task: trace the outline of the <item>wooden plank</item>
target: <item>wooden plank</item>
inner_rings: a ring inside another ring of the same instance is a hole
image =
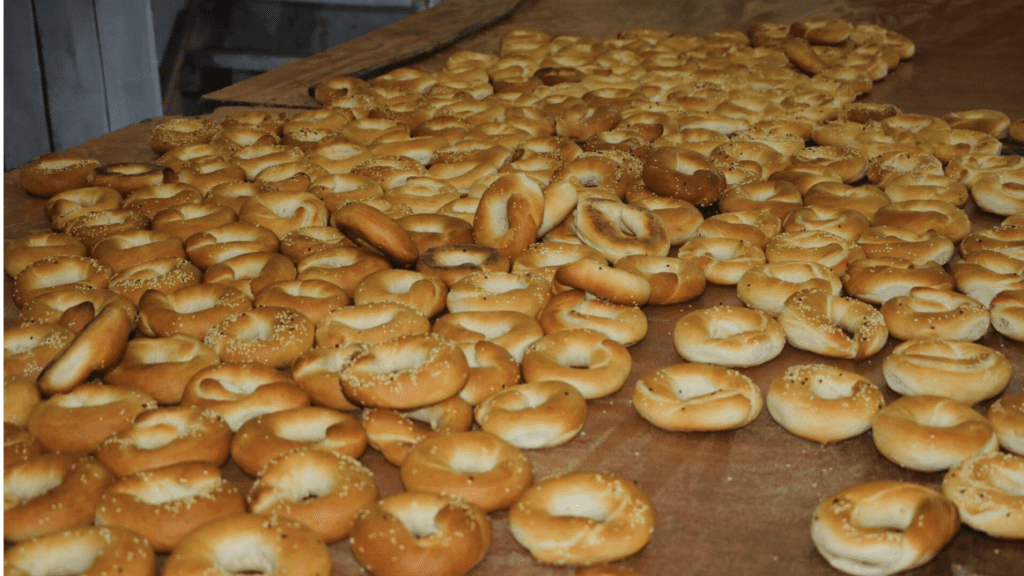
[[[370,77],[388,69],[435,52],[504,18],[526,0],[446,0],[433,7],[312,56],[205,95],[203,99],[226,103],[242,103],[281,106],[316,107],[317,103],[309,94],[309,89],[328,77],[344,75]]]
[[[93,0],[106,99],[107,113],[110,131],[162,114],[157,56],[151,6],[149,2],[124,2],[120,0]]]
[[[54,150],[63,150],[109,132],[109,121],[104,93],[103,75],[99,43],[96,32],[96,18],[91,2],[67,2],[59,0],[34,0],[35,13],[40,24],[38,28],[45,93],[48,107],[53,146]]]
[[[24,51],[8,49],[4,51],[4,137],[8,145],[4,147],[4,171],[10,170],[51,150],[48,121],[44,101],[42,74],[37,49],[36,29],[31,0],[8,0],[5,7],[4,33],[6,46],[25,46],[30,48]]]

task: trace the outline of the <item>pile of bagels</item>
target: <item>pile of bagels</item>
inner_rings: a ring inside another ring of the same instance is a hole
[[[997,538],[1024,538],[1024,393],[1007,391],[1013,370],[1004,353],[976,342],[993,331],[1009,343],[1024,342],[1024,157],[1002,153],[1005,143],[1024,145],[1024,121],[992,110],[965,110],[934,118],[857,100],[915,51],[911,40],[879,26],[821,18],[695,37],[635,28],[607,40],[514,29],[502,38],[499,54],[455,51],[440,72],[401,67],[370,80],[334,77],[315,87],[320,108],[290,113],[250,108],[217,122],[201,116],[167,120],[152,130],[153,161],[107,163],[70,153],[48,154],[20,168],[20,186],[44,202],[53,229],[6,242],[4,260],[18,314],[4,332],[4,573],[156,574],[243,573],[329,576],[333,543],[347,540],[357,562],[377,576],[465,574],[488,554],[493,512],[506,511],[511,536],[540,563],[575,566],[588,576],[640,574],[617,562],[645,548],[655,528],[656,503],[625,472],[580,470],[535,479],[529,452],[571,442],[583,429],[589,401],[622,391],[633,365],[629,349],[648,335],[644,306],[685,305],[713,285],[734,287],[743,306],[713,306],[683,313],[672,333],[679,360],[640,377],[630,396],[637,413],[653,426],[678,432],[731,430],[750,424],[765,409],[787,432],[827,445],[870,432],[880,454],[902,468],[945,474],[939,490],[915,483],[880,480],[852,486],[809,510],[813,543],[832,567],[852,575],[893,574],[927,563],[966,525]],[[754,383],[742,370],[772,361],[788,346],[814,353],[821,362],[790,367],[773,382]],[[829,361],[874,359],[892,338],[903,341],[882,360],[885,384],[901,397],[887,405],[878,385]],[[405,492],[380,499],[372,473],[358,460],[369,446],[397,467]],[[254,482],[246,493],[221,474],[229,459]],[[974,230],[964,206],[1000,217],[996,227]]]

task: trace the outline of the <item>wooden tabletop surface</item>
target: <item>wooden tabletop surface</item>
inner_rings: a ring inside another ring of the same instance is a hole
[[[645,306],[650,325],[647,337],[631,349],[634,369],[621,392],[592,402],[583,435],[563,447],[528,452],[538,478],[570,470],[614,472],[637,482],[654,501],[658,525],[647,548],[618,564],[655,576],[745,574],[791,576],[835,574],[816,551],[808,533],[812,510],[821,499],[852,484],[875,479],[911,480],[937,488],[943,474],[908,472],[881,457],[867,434],[827,447],[791,436],[764,411],[751,425],[735,431],[716,433],[671,433],[653,427],[637,415],[629,399],[636,380],[650,370],[681,361],[670,340],[675,321],[687,311],[719,304],[740,305],[733,288],[710,287],[700,299],[679,306]],[[437,11],[405,24],[407,37],[376,36],[374,42],[404,44],[441,34],[437,47],[456,41],[435,54],[418,55],[411,65],[437,70],[452,50],[469,49],[495,53],[501,35],[512,28],[539,28],[554,34],[576,34],[608,37],[632,26],[661,27],[675,32],[700,35],[723,29],[747,29],[752,22],[767,20],[787,23],[811,16],[836,16],[855,22],[874,22],[907,35],[917,43],[917,54],[876,86],[867,100],[893,103],[907,112],[934,114],[969,108],[995,108],[1017,118],[1024,115],[1024,75],[1018,72],[1019,49],[1024,43],[1024,0],[998,2],[845,0],[802,1],[786,0],[658,2],[597,0],[445,1],[438,6],[479,6],[487,22],[517,6],[510,16],[463,38],[459,31],[473,26],[460,14],[445,17],[462,19],[443,29],[434,28]],[[908,574],[916,576],[1008,576],[1022,573],[1024,542],[991,538],[965,526],[933,562]],[[293,73],[293,82],[239,83],[239,91],[223,101],[312,107],[308,87],[339,72],[332,59],[350,49],[352,42],[331,50],[332,60],[321,56],[319,77],[309,76],[308,59],[269,74]],[[538,564],[510,537],[506,512],[491,513],[494,532],[489,555],[470,574],[474,576],[506,575],[569,576],[573,569]],[[787,347],[780,357],[760,367],[742,370],[765,391],[771,380],[789,365],[826,362],[861,373],[885,389],[880,363],[896,343],[892,339],[882,352],[866,361],[835,361]],[[158,118],[118,131],[75,148],[103,162],[153,159],[147,139]],[[8,239],[47,229],[41,200],[29,198],[17,184],[18,170],[5,174],[4,237]],[[981,341],[1007,355],[1014,367],[1010,390],[1024,391],[1024,346],[991,332]],[[370,448],[361,460],[374,471],[383,496],[402,490],[395,468]],[[331,546],[335,576],[361,573],[345,542]],[[999,219],[971,211],[974,228],[993,226]],[[5,279],[5,320],[16,315]],[[245,487],[250,481],[229,463],[226,473]],[[381,68],[371,62],[359,62],[341,74]],[[887,400],[897,397],[886,389]]]

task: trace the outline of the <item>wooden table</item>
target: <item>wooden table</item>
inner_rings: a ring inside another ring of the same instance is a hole
[[[636,414],[629,400],[636,379],[650,370],[681,361],[670,341],[676,319],[689,310],[720,304],[739,305],[733,288],[711,287],[698,300],[681,305],[645,308],[650,326],[647,338],[632,348],[633,370],[621,392],[592,402],[583,435],[563,447],[528,452],[538,478],[572,470],[615,472],[637,482],[653,498],[658,526],[648,547],[620,564],[653,576],[740,574],[798,576],[834,573],[817,553],[809,537],[811,511],[822,498],[853,484],[874,479],[912,480],[937,488],[943,474],[907,472],[878,455],[868,434],[827,447],[791,436],[764,412],[750,425],[732,432],[688,434],[667,432],[653,427]],[[887,3],[879,0],[803,2],[762,0],[745,4],[731,0],[675,3],[527,0],[509,17],[413,64],[436,70],[453,49],[495,51],[501,34],[512,28],[540,28],[556,34],[585,34],[606,37],[632,26],[660,27],[697,35],[727,28],[744,29],[757,20],[791,21],[813,15],[839,16],[855,21],[875,21],[916,40],[919,53],[878,85],[868,99],[894,103],[909,112],[939,114],[951,110],[986,107],[1000,109],[1014,117],[1024,116],[1024,76],[1014,72],[1019,47],[1024,0],[996,3],[956,1]],[[917,576],[975,575],[1006,576],[1020,573],[1024,562],[1024,543],[991,538],[965,527],[934,561],[910,573]],[[494,531],[490,553],[471,575],[569,576],[573,569],[539,565],[510,536],[505,512],[491,514]],[[761,367],[744,370],[763,390],[788,365],[826,362],[857,371],[884,388],[880,363],[896,343],[892,340],[881,353],[863,362],[835,361],[788,347],[781,357]],[[146,143],[156,118],[76,147],[103,162],[153,159]],[[16,171],[5,174],[5,239],[47,228],[39,200],[28,198],[18,185]],[[231,101],[309,107],[308,84],[295,84],[295,90],[270,95],[255,84],[240,83],[251,98],[231,97]],[[1024,391],[1024,346],[991,332],[981,341],[1009,356],[1014,368],[1010,390]],[[383,496],[402,490],[395,469],[371,448],[361,459],[374,473]],[[333,545],[334,576],[360,573],[346,542]],[[999,219],[971,212],[976,227],[992,226]],[[225,472],[245,487],[250,481],[230,463]],[[5,320],[16,312],[9,302],[10,280],[5,281]],[[427,37],[431,30],[409,31],[410,37]],[[335,75],[336,70],[323,68],[322,77]],[[485,7],[510,3],[478,2]]]

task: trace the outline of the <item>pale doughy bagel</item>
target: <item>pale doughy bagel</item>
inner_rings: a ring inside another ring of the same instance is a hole
[[[843,278],[844,288],[849,295],[862,301],[873,304],[883,304],[890,299],[899,296],[908,295],[913,288],[922,286],[946,290],[953,290],[953,277],[940,264],[930,261],[918,266],[906,259],[885,257],[887,258],[866,258],[852,262]],[[968,292],[968,295],[984,303],[985,301]]]
[[[568,290],[552,297],[538,318],[545,333],[549,334],[554,332],[576,328],[588,328],[602,333],[607,337],[628,347],[637,343],[647,335],[648,326],[647,317],[640,308],[613,304],[606,301],[591,297],[581,290]]]
[[[837,297],[842,293],[842,283],[839,277],[826,266],[814,262],[784,261],[764,264],[747,270],[736,284],[738,299],[751,308],[763,311],[775,316],[784,308],[785,301],[794,293],[802,289],[811,288],[823,290]]]
[[[632,255],[619,259],[615,264],[616,268],[629,271],[646,279],[651,288],[651,293],[647,303],[656,305],[686,302],[700,296],[706,288],[706,279],[699,265],[691,259],[640,255]]]
[[[582,243],[593,248],[613,262],[624,256],[635,254],[666,256],[669,252],[671,244],[663,222],[654,212],[641,206],[625,204],[620,201],[594,196],[580,200],[575,212],[574,223],[576,234]]]
[[[125,576],[155,576],[157,572],[157,555],[145,540],[133,531],[117,527],[86,526],[63,531],[55,531],[16,545],[5,551],[4,557],[5,571],[11,574],[58,574],[68,569],[82,576],[102,576],[115,573]]]
[[[996,538],[1024,539],[1024,461],[1024,457],[1000,452],[996,452],[971,458],[950,469],[943,478],[942,493],[956,505],[963,523]]]
[[[449,289],[441,279],[432,275],[410,270],[389,269],[375,272],[362,279],[357,286],[353,294],[353,304],[362,305],[377,302],[398,302],[410,306],[428,318],[435,316],[444,310],[449,293]]]
[[[986,415],[996,432],[1001,446],[1008,451],[1024,456],[1024,393],[1014,392],[1009,392],[1004,394],[991,405]]]
[[[593,260],[585,259],[558,267],[554,279],[558,284],[572,288],[582,290],[613,303],[634,306],[643,306],[649,300],[651,291],[650,283],[644,278],[626,270],[605,265]]]
[[[220,359],[216,352],[195,338],[177,335],[164,338],[138,338],[130,340],[119,363],[105,374],[103,381],[107,384],[135,389],[145,392],[162,404],[175,404],[180,401],[182,392],[193,375],[202,369],[219,363]]]
[[[513,311],[536,317],[546,305],[550,296],[550,283],[542,276],[527,272],[476,272],[465,276],[451,285],[447,295],[447,305],[449,312]]]
[[[1001,292],[992,298],[990,305],[991,324],[996,331],[1009,338],[1019,341],[1024,342],[1024,290],[1007,290]]]
[[[489,512],[508,508],[533,481],[532,464],[519,448],[494,435],[479,431],[432,434],[412,446],[401,465],[400,476],[403,485],[408,492],[428,492],[457,496]]]
[[[774,420],[795,435],[824,444],[830,444],[858,436],[871,428],[873,417],[885,404],[881,391],[872,383],[861,375],[827,365],[803,365],[791,367],[772,381],[767,392],[766,405]]]
[[[747,425],[755,419],[761,411],[763,404],[760,389],[746,376],[732,369],[717,365],[698,363],[682,363],[669,365],[646,374],[638,380],[632,394],[633,406],[643,418],[660,428],[672,431],[714,431],[734,429]]]
[[[923,266],[932,262],[941,265],[947,264],[955,252],[955,245],[949,238],[932,230],[919,234],[898,226],[885,225],[869,227],[856,241],[868,258],[876,259],[883,258],[896,258],[906,260],[917,266]]]
[[[93,452],[108,436],[131,427],[133,419],[140,413],[156,407],[156,401],[147,394],[136,390],[108,385],[88,383],[80,385],[67,393],[57,394],[42,402],[31,412],[25,428],[48,449],[72,452]],[[68,427],[77,430],[74,435],[67,434]]]
[[[315,531],[296,521],[276,515],[252,514],[247,513],[226,516],[204,524],[181,539],[171,552],[163,568],[163,576],[188,576],[206,571],[233,573],[255,572],[288,574],[294,576],[320,576],[331,572],[331,557],[327,547]]]
[[[469,374],[465,387],[459,393],[459,397],[472,406],[476,406],[488,398],[503,390],[520,382],[521,376],[519,365],[515,357],[502,346],[486,340],[471,342],[462,342],[458,343],[467,359],[469,367]]]
[[[41,232],[10,241],[4,244],[4,267],[8,275],[14,278],[23,270],[33,263],[44,258],[58,256],[74,256],[85,257],[88,251],[84,244],[68,235],[59,233]]]
[[[286,452],[269,461],[260,471],[246,498],[250,512],[258,514],[267,514],[296,520],[313,529],[325,543],[331,544],[347,536],[357,515],[376,500],[378,492],[372,473],[357,460],[349,456],[315,449],[297,448]]]
[[[23,166],[19,175],[19,183],[24,190],[30,194],[40,197],[52,197],[65,191],[86,186],[93,171],[101,165],[99,161],[74,154],[63,152],[53,152],[39,157]]]
[[[225,362],[202,370],[195,374],[186,387],[182,396],[182,405],[212,409],[227,422],[232,431],[236,431],[248,420],[263,414],[309,405],[309,398],[288,376],[267,365],[255,363],[229,363]]]
[[[228,515],[244,513],[246,509],[245,499],[237,486],[222,477],[220,469],[214,464],[203,462],[183,462],[131,474],[117,479],[106,488],[98,502],[95,515],[95,524],[103,526],[119,526],[131,530],[145,538],[157,552],[168,552],[188,533],[209,521]]]
[[[960,521],[955,505],[936,490],[914,483],[890,481],[873,481],[849,487],[822,500],[815,510],[811,527],[811,536],[818,551],[837,570],[857,576],[884,576],[918,567],[932,560],[959,531]]]
[[[995,396],[1006,388],[1010,380],[1012,370],[1010,363],[1002,353],[978,343],[953,340],[938,339],[934,340],[909,340],[897,346],[885,359],[882,366],[884,376],[890,388],[904,396],[929,395],[951,398],[965,404],[970,405]]]
[[[472,407],[457,395],[437,403],[413,410],[400,412],[396,410],[379,408],[367,408],[363,410],[361,422],[366,431],[369,443],[375,449],[382,453],[387,460],[397,466],[401,466],[410,449],[423,439],[436,433],[447,432],[464,432],[472,427]]]
[[[907,396],[898,399],[885,407],[876,415],[872,426],[872,435],[876,447],[883,456],[902,467],[919,471],[937,471],[949,469],[972,456],[998,451],[998,439],[992,426],[985,417],[968,406],[951,399],[935,396]]]
[[[189,461],[199,461],[221,466],[227,461],[232,432],[227,423],[214,411],[193,406],[168,406],[145,411],[135,417],[130,427],[106,438],[97,448],[95,456],[117,476],[123,476],[144,470]]]
[[[538,182],[523,174],[509,174],[501,176],[488,186],[482,195],[473,222],[475,243],[496,248],[511,260],[537,239],[539,228],[543,222],[544,208],[544,199],[543,190]]]
[[[938,339],[972,341],[978,340],[987,333],[990,325],[989,311],[977,300],[950,290],[941,290],[922,286],[911,289],[908,295],[889,299],[882,305],[880,310],[884,317],[890,334],[902,340],[933,340]]]
[[[782,221],[777,217],[767,212],[752,210],[717,214],[706,219],[698,228],[696,235],[700,237],[713,238],[729,238],[746,241],[763,250],[771,239],[782,232]]]
[[[418,408],[436,403],[456,395],[463,387],[468,376],[468,366],[465,356],[457,346],[447,338],[434,334],[414,334],[364,346],[341,371],[341,384],[346,397],[362,405],[403,410]]]
[[[691,260],[700,267],[707,281],[714,284],[729,286],[736,285],[744,274],[752,268],[762,265],[766,262],[766,256],[762,249],[746,240],[714,237],[706,237],[698,235],[681,246],[677,254],[679,258]]]
[[[357,516],[350,534],[350,542],[353,555],[366,569],[379,576],[401,576],[424,573],[422,566],[436,567],[436,573],[457,576],[467,573],[485,557],[492,537],[490,520],[482,509],[457,497],[423,492],[407,492],[390,496],[371,505]]]
[[[342,393],[340,383],[340,372],[342,367],[358,349],[358,344],[339,344],[337,345],[315,347],[301,354],[291,366],[291,373],[296,383],[310,398],[311,404],[341,411],[349,411],[357,409]]]
[[[434,324],[432,332],[458,343],[486,341],[491,342],[505,349],[517,362],[521,362],[527,349],[544,336],[544,330],[534,317],[523,313],[511,311],[470,311],[468,312],[453,312],[439,318]]]
[[[541,562],[560,565],[583,565],[618,560],[638,552],[647,544],[654,530],[655,518],[654,508],[646,494],[632,482],[610,473],[575,472],[538,481],[525,491],[509,511],[509,528],[516,541],[527,549],[535,559]]]
[[[556,446],[569,442],[579,434],[585,421],[587,412],[586,400],[575,387],[560,381],[537,381],[509,387],[482,401],[475,410],[474,417],[482,430],[492,434],[521,449],[535,449]]]
[[[550,333],[531,344],[522,356],[520,363],[524,380],[528,382],[555,380],[570,384],[588,399],[600,398],[613,394],[624,385],[632,367],[632,360],[625,346],[596,331],[587,329],[573,329]]]
[[[204,343],[217,352],[224,362],[247,362],[258,361],[274,367],[289,366],[304,351],[314,346],[315,327],[312,321],[293,309],[269,306],[260,308],[254,308],[229,316],[210,329],[204,338]]]
[[[97,504],[103,491],[113,479],[112,473],[93,457],[56,452],[47,452],[36,457],[4,467],[4,541],[19,542],[51,532],[90,524]]]
[[[420,311],[406,304],[399,302],[380,301],[337,308],[324,316],[316,326],[315,340],[319,347],[335,346],[356,343],[371,343],[383,341],[406,335],[428,333],[431,329],[430,319]]]
[[[883,315],[869,304],[850,298],[834,296],[825,291],[814,289],[803,289],[796,292],[787,299],[778,315],[778,321],[784,332],[788,343],[794,347],[831,357],[860,359],[872,356],[880,351],[887,341],[888,334]]]
[[[199,284],[181,288],[169,294],[155,290],[145,291],[139,299],[138,329],[142,334],[152,337],[167,337],[179,335],[202,339],[211,328],[235,313],[241,312],[252,307],[252,301],[240,289],[220,284]]]
[[[730,367],[743,367],[756,366],[767,362],[779,355],[786,343],[786,336],[778,322],[765,312],[735,306],[715,306],[690,312],[678,320],[673,331],[673,343],[678,353],[687,361],[720,365]]]
[[[231,451],[233,460],[243,472],[255,477],[267,463],[290,450],[299,449],[315,449],[356,458],[362,455],[367,445],[367,435],[356,419],[349,415],[332,409],[314,406],[303,406],[260,415],[247,421],[240,426],[231,440]]]

